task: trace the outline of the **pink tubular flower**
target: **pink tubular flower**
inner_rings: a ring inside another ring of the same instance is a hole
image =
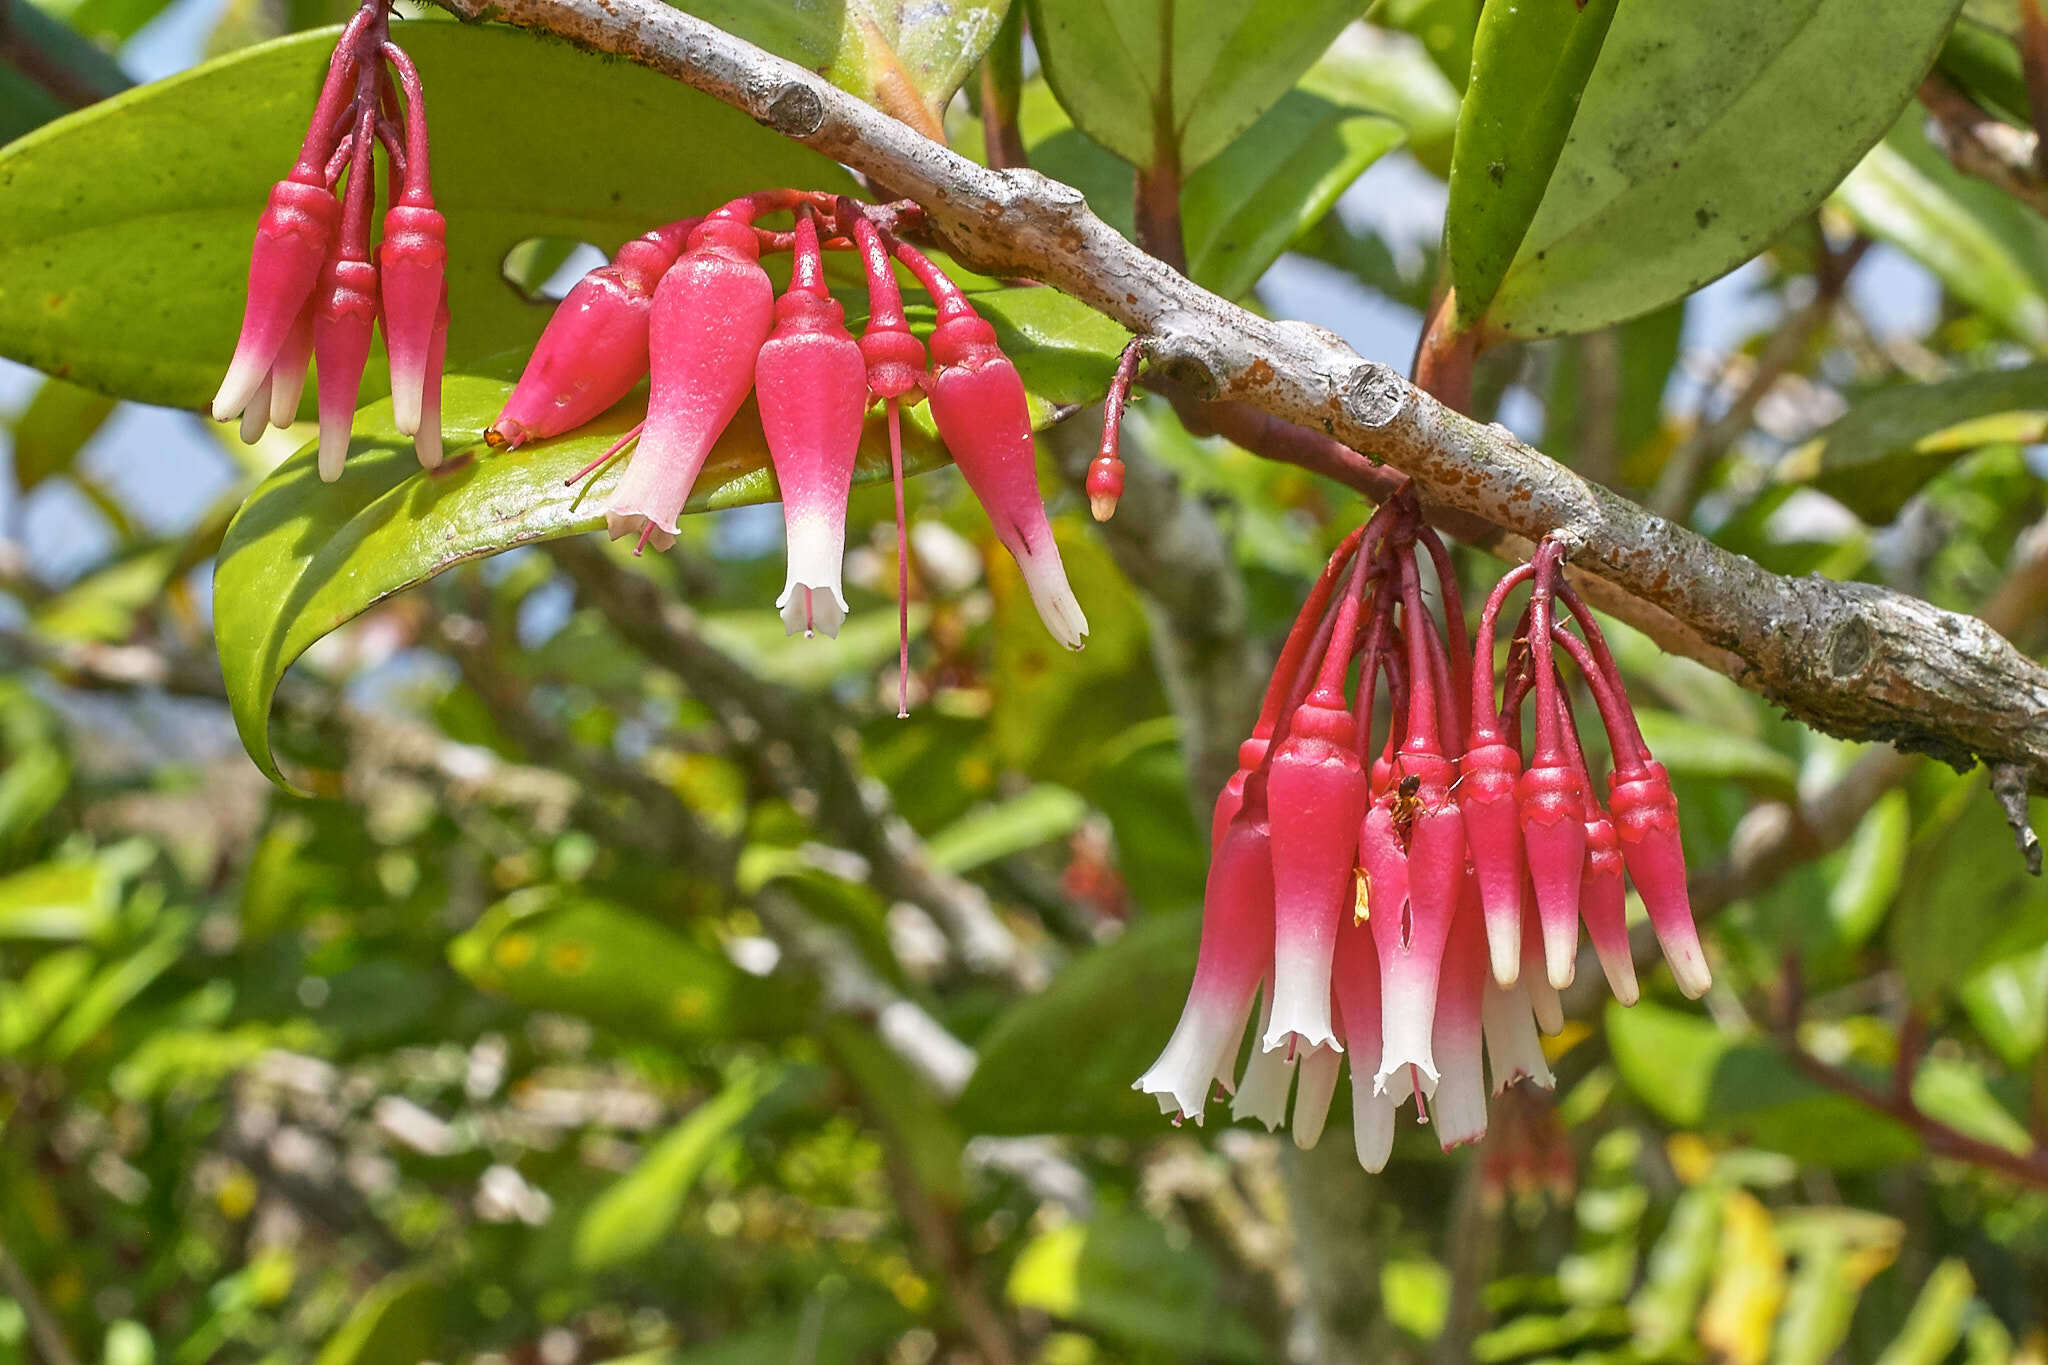
[[[796,224],[795,272],[789,291],[776,303],[776,327],[757,357],[755,383],[765,433],[783,499],[787,546],[787,572],[784,590],[777,601],[788,634],[817,630],[835,637],[848,609],[841,584],[846,508],[867,402],[867,376],[861,350],[843,325],[843,309],[827,292],[815,225],[807,213]]]
[[[493,448],[511,448],[564,433],[599,416],[626,396],[649,372],[649,320],[656,289],[701,219],[689,218],[663,226],[621,246],[610,263],[585,273],[554,311],[507,402],[484,436]]]
[[[1071,589],[1038,489],[1029,408],[1021,378],[998,346],[994,329],[977,313],[960,290],[919,253],[898,244],[897,255],[916,273],[938,306],[938,324],[930,340],[934,370],[926,382],[933,419],[964,477],[987,513],[999,540],[1016,560],[1039,616],[1055,639],[1069,649],[1081,649],[1088,633],[1087,621]]]
[[[309,356],[318,368],[319,473],[326,481],[339,477],[373,333],[381,320],[390,359],[394,418],[430,468],[440,459],[440,433],[421,431],[426,411],[438,422],[440,369],[445,352],[445,222],[433,206],[424,97],[417,71],[405,53],[389,40],[387,5],[377,0],[356,12],[337,43],[297,161],[286,179],[277,183],[258,226],[242,332],[212,411],[219,421],[242,416],[242,437],[253,442],[267,425],[287,426],[296,419]],[[385,216],[383,243],[372,249],[377,147],[384,147],[390,181],[400,197]],[[346,176],[340,204],[334,189]],[[399,73],[395,86],[386,63]]]
[[[1274,899],[1268,825],[1258,811],[1245,811],[1232,821],[1212,857],[1204,898],[1202,934],[1193,983],[1182,1016],[1158,1061],[1134,1084],[1138,1090],[1158,1096],[1162,1111],[1199,1122],[1213,1083],[1231,1091],[1236,1057],[1255,995],[1272,968]]]
[[[433,207],[423,89],[413,62],[395,44],[384,43],[380,52],[398,71],[408,110],[403,188],[399,200],[386,211],[379,254],[384,328],[392,386],[394,421],[400,432],[412,436],[419,432],[436,323],[443,304],[447,255],[445,218]]]
[[[1626,932],[1624,871],[1642,890],[1682,990],[1704,990],[1706,969],[1690,917],[1669,778],[1649,756],[1600,631],[1562,576],[1562,544],[1546,540],[1531,565],[1511,571],[1486,601],[1475,648],[1464,632],[1452,564],[1405,490],[1337,549],[1288,634],[1257,722],[1215,804],[1210,884],[1196,986],[1166,1054],[1138,1083],[1180,1118],[1197,1112],[1210,1082],[1226,1080],[1263,973],[1265,998],[1232,1114],[1277,1127],[1290,1115],[1297,1145],[1312,1146],[1326,1122],[1339,1069],[1349,1060],[1356,1155],[1366,1170],[1381,1170],[1391,1155],[1395,1114],[1411,1095],[1445,1151],[1487,1135],[1489,1099],[1518,1081],[1554,1085],[1540,1035],[1563,1030],[1561,984],[1570,980],[1582,912],[1617,998],[1631,1004],[1639,994]],[[1612,817],[1592,796],[1591,774],[1558,666],[1575,665],[1598,707],[1612,757]],[[1495,704],[1495,634],[1507,595],[1532,581],[1532,604],[1511,636],[1504,703]],[[1220,888],[1257,879],[1259,913],[1230,918]],[[1444,607],[1441,626],[1423,599],[1419,562],[1427,550]],[[1521,705],[1534,697],[1534,756],[1523,767]],[[1386,719],[1375,720],[1385,678]]]
[[[708,218],[690,235],[688,249],[664,276],[655,293],[650,322],[651,389],[646,423],[626,471],[606,506],[607,529],[614,540],[631,534],[664,550],[674,544],[678,518],[708,452],[742,404],[753,384],[754,360],[768,336],[774,311],[773,289],[758,260],[758,245],[745,211],[728,208]]]

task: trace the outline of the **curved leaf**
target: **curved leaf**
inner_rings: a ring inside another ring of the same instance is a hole
[[[291,165],[337,32],[329,28],[254,47],[96,105],[36,131],[0,152],[0,354],[98,390],[142,401],[197,408],[211,399],[232,351],[242,312],[250,243],[270,185]],[[448,221],[451,367],[532,341],[549,315],[501,281],[500,262],[519,241],[551,236],[589,241],[608,251],[653,226],[765,186],[792,184],[853,191],[845,171],[716,101],[649,71],[506,28],[416,22],[397,35],[422,70],[433,132],[436,197]],[[546,92],[546,98],[460,97],[468,92]],[[374,361],[364,393],[382,392],[381,361]]]
[[[1459,119],[1449,184],[1445,236],[1461,327],[1473,324],[1493,299],[1541,202],[1616,10],[1616,0],[1525,0],[1517,4],[1487,6],[1481,13],[1471,52],[1470,73]]]
[[[1891,124],[1930,65],[1961,3],[1954,0],[1630,0],[1615,17],[1549,186],[1485,321],[1490,332],[1525,337],[1585,331],[1641,315],[1699,287],[1759,252],[1777,233],[1816,207]]]
[[[1031,32],[1049,83],[1079,128],[1132,165],[1144,167],[1171,160],[1186,174],[1223,150],[1287,92],[1359,10],[1356,0],[1127,0],[1109,5],[1097,0],[1033,0]]]
[[[1780,481],[1806,482],[1835,497],[1869,523],[1889,523],[1911,495],[1960,456],[1994,442],[2033,443],[2048,437],[2048,364],[2017,369],[1984,372],[1932,383],[1906,385],[1874,393],[1788,456],[1777,471]]]
[[[507,453],[491,453],[477,442],[511,390],[508,377],[449,375],[443,394],[443,429],[454,455],[439,471],[425,472],[392,422],[388,400],[360,412],[346,470],[334,484],[319,481],[312,445],[282,463],[250,496],[225,534],[215,570],[215,628],[228,697],[244,745],[261,770],[283,783],[267,734],[270,702],[286,668],[317,640],[377,602],[465,560],[602,527],[604,502],[625,466],[620,460],[572,489],[563,482],[598,456],[639,419],[644,399],[630,400],[574,433]],[[1039,426],[1050,422],[1056,406],[1099,395],[1125,333],[1093,312],[1048,288],[991,290],[974,296],[1025,379]],[[779,498],[756,413],[750,402],[712,452],[686,510],[703,512]],[[922,407],[904,422],[906,474],[923,472],[948,462]],[[878,412],[871,415],[855,473],[857,484],[889,478],[885,428]]]

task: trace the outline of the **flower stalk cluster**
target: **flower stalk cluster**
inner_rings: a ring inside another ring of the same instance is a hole
[[[1215,805],[1201,944],[1190,998],[1164,1053],[1136,1084],[1176,1119],[1201,1119],[1213,1086],[1234,1097],[1231,1114],[1277,1126],[1291,1117],[1296,1143],[1312,1147],[1323,1129],[1343,1061],[1350,1060],[1356,1154],[1369,1171],[1389,1158],[1397,1109],[1411,1097],[1445,1150],[1485,1135],[1488,1063],[1496,1096],[1517,1080],[1552,1084],[1538,1034],[1563,1027],[1558,991],[1572,982],[1582,919],[1616,997],[1633,1004],[1639,990],[1627,944],[1624,877],[1634,882],[1682,991],[1697,997],[1710,981],[1689,908],[1675,802],[1667,773],[1649,755],[1600,627],[1562,575],[1563,545],[1553,537],[1493,590],[1470,639],[1449,555],[1405,490],[1342,543],[1312,590],[1283,648],[1254,730]],[[1605,805],[1598,799],[1559,665],[1568,659],[1595,701],[1612,758]],[[1504,656],[1504,698],[1495,694],[1497,628],[1509,594],[1527,583],[1532,593]],[[1239,1045],[1255,1001],[1261,1012],[1248,1062],[1238,1076]],[[1441,623],[1424,601],[1424,560],[1442,599]],[[1525,761],[1521,714],[1532,703],[1534,726]]]
[[[907,623],[907,542],[903,522],[901,409],[929,399],[934,424],[1013,558],[1048,631],[1066,647],[1080,649],[1088,626],[1066,576],[1036,482],[1029,409],[1023,384],[992,329],[945,271],[878,221],[887,214],[840,196],[783,188],[742,196],[706,215],[655,228],[579,281],[556,311],[485,441],[502,450],[571,431],[620,401],[644,376],[650,384],[647,418],[570,482],[585,477],[632,445],[629,464],[605,506],[609,534],[666,550],[709,451],[752,392],[784,501],[789,571],[777,604],[789,633],[836,635],[847,611],[842,582],[846,503],[866,414],[876,404],[885,411],[897,507],[900,628]],[[856,253],[868,287],[868,316],[857,341],[825,283],[824,252]],[[902,265],[937,308],[929,355],[907,321],[895,268]],[[778,299],[760,258],[784,251],[794,257],[790,284]],[[756,220],[785,211],[795,217],[791,231],[770,231]],[[907,635],[900,649],[899,710],[907,700]]]
[[[433,201],[424,90],[415,64],[390,37],[385,0],[370,0],[343,28],[297,158],[288,175],[273,186],[252,250],[245,314],[234,355],[211,409],[216,420],[241,419],[241,436],[252,443],[269,425],[285,428],[295,419],[311,358],[318,374],[319,473],[331,482],[341,471],[373,332],[381,322],[389,362],[395,423],[430,469],[441,462],[440,392],[447,333],[446,223]],[[391,198],[373,246],[377,148],[384,152]]]

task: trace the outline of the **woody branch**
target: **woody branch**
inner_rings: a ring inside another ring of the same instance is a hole
[[[507,22],[635,61],[699,89],[923,206],[938,240],[970,267],[993,275],[1036,277],[1150,338],[1155,367],[1203,400],[1234,401],[1332,438],[1414,477],[1429,497],[1530,541],[1561,532],[1575,564],[1678,623],[1686,649],[1813,726],[1845,738],[1887,741],[1962,765],[1980,761],[2020,773],[2034,792],[2048,792],[2048,673],[1981,621],[1878,586],[1780,576],[1573,473],[1498,427],[1472,421],[1436,402],[1385,365],[1364,359],[1331,332],[1302,323],[1261,318],[1218,297],[1130,243],[1089,211],[1079,191],[1032,171],[980,167],[801,68],[655,0],[440,0],[460,18]]]

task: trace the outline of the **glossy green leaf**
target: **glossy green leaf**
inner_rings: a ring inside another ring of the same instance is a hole
[[[772,1077],[758,1076],[737,1080],[699,1106],[649,1148],[632,1169],[606,1189],[587,1207],[576,1227],[574,1254],[578,1269],[595,1272],[623,1264],[648,1253],[674,1232],[683,1204],[698,1177],[753,1110],[770,1087]]]
[[[1085,1223],[1067,1223],[1027,1243],[1009,1273],[1006,1292],[1010,1301],[1182,1359],[1260,1361],[1268,1358],[1260,1341],[1220,1295],[1219,1276],[1202,1252],[1170,1242],[1159,1222],[1135,1214],[1101,1212]]]
[[[2011,34],[1972,17],[1969,3],[1943,47],[1936,69],[1984,109],[2023,128],[2030,124],[2029,102],[2020,54]]]
[[[1199,915],[1183,913],[1146,918],[1112,943],[1085,954],[1064,969],[1045,993],[1017,1004],[1001,1015],[981,1041],[977,1067],[954,1113],[971,1132],[997,1134],[1061,1133],[1148,1137],[1160,1135],[1166,1125],[1156,1101],[1131,1087],[1166,1044],[1186,995],[1199,934]]]
[[[737,1034],[780,1034],[799,1022],[804,994],[786,979],[751,977],[721,954],[622,907],[588,896],[543,887],[502,901],[448,946],[449,958],[457,970],[481,988],[533,1008],[576,1014],[631,1036],[683,1043]]]
[[[52,476],[68,472],[80,449],[95,435],[114,409],[115,400],[54,378],[44,382],[26,410],[12,423],[13,466],[18,486],[25,493]]]
[[[1382,112],[1407,128],[1410,150],[1422,164],[1441,176],[1447,176],[1461,102],[1458,88],[1427,55],[1411,44],[1390,39],[1368,28],[1349,30],[1304,75],[1296,88],[1340,103]],[[1469,10],[1464,22],[1464,62],[1469,62],[1470,26],[1479,9],[1479,0],[1423,0],[1424,4],[1447,10]],[[1456,80],[1463,82],[1463,65]]]
[[[1477,322],[1497,292],[1545,194],[1616,10],[1617,0],[1518,0],[1487,6],[1480,14],[1453,155],[1445,222],[1445,238],[1461,329]]]
[[[846,0],[840,4],[763,3],[759,0],[685,0],[677,6],[768,50],[817,71],[842,88],[902,118],[901,93],[907,85],[922,106],[925,119],[933,124],[995,37],[1012,0]]]
[[[1857,829],[1838,854],[1828,860],[1829,880],[1826,909],[1837,940],[1846,947],[1858,947],[1874,933],[1893,903],[1903,879],[1910,837],[1910,805],[1904,792],[1893,791],[1879,800],[1858,824]]]
[[[477,441],[511,390],[508,378],[457,374],[443,385],[443,429],[455,453],[439,471],[423,471],[381,401],[359,413],[347,468],[332,485],[319,480],[311,445],[280,465],[250,496],[226,533],[215,567],[215,621],[227,691],[245,747],[267,776],[284,781],[268,743],[269,703],[286,668],[312,643],[375,603],[462,561],[603,526],[602,507],[626,464],[622,459],[573,489],[564,483],[638,421],[644,399],[632,399],[572,434],[507,453],[490,452]],[[1055,406],[1099,395],[1125,333],[1095,313],[1049,289],[988,291],[974,296],[1027,381],[1037,423],[1049,422]],[[772,500],[779,496],[754,407],[746,406],[713,449],[686,510],[704,511]],[[911,410],[904,425],[906,473],[919,473],[947,462],[923,407]],[[886,428],[879,411],[871,415],[855,472],[857,484],[888,479]]]
[[[1872,1169],[1912,1158],[1921,1144],[1909,1129],[1807,1079],[1773,1045],[1731,1037],[1705,1018],[1645,1001],[1630,1009],[1611,1004],[1605,1015],[1607,1035],[1617,1069],[1636,1097],[1666,1121],[1679,1126],[1732,1134],[1756,1145],[1838,1170]]]
[[[1617,12],[1546,193],[1486,319],[1489,331],[1524,337],[1585,331],[1639,315],[1692,291],[1761,251],[1783,229],[1814,209],[1894,120],[1932,61],[1961,0],[1632,0]]]
[[[1915,1104],[1924,1112],[1939,1115],[1944,1123],[1969,1136],[2023,1156],[2032,1151],[2034,1145],[2025,1125],[1994,1095],[1983,1064],[1957,1057],[1931,1056],[1924,1059],[1915,1074],[1912,1093]]]
[[[1038,784],[1019,794],[976,809],[929,837],[927,851],[935,865],[959,875],[1071,834],[1087,816],[1087,802],[1070,790],[1051,784]]]
[[[142,615],[157,603],[181,556],[181,547],[174,542],[156,545],[130,555],[92,573],[37,608],[33,618],[39,631],[55,638],[108,643],[123,642],[132,636]]]
[[[1985,312],[2010,334],[2038,349],[2048,346],[2048,222],[1995,187],[1962,174],[1926,140],[1920,107],[1916,104],[1842,185],[1836,197],[1865,233],[1894,245],[1927,266],[1958,299]]]
[[[42,1033],[74,1000],[90,979],[96,959],[92,950],[80,947],[57,950],[41,957],[17,980],[0,979],[0,1056],[19,1054]]]
[[[1780,480],[1808,483],[1833,496],[1871,524],[1889,523],[1914,492],[1964,454],[1996,442],[2034,443],[2048,436],[2048,364],[1964,375],[1949,380],[1884,389],[1857,402],[1847,413],[1789,455],[1779,467]]]
[[[1190,277],[1224,297],[1240,297],[1288,247],[1331,210],[1340,195],[1375,161],[1404,142],[1408,132],[1399,117],[1372,111],[1357,100],[1302,89],[1287,92],[1240,137],[1186,179],[1180,198]],[[1085,192],[1098,215],[1127,234],[1132,231],[1133,172],[1080,132],[1039,81],[1025,89],[1019,121],[1033,166]]]
[[[1226,298],[1244,294],[1282,252],[1334,206],[1339,196],[1375,161],[1404,142],[1407,132],[1395,118],[1351,108],[1299,91],[1290,91],[1230,146],[1189,178],[1182,199],[1191,277]]]
[[[106,1028],[124,1008],[183,957],[196,918],[188,912],[170,913],[151,938],[129,954],[108,964],[86,985],[66,1015],[53,1027],[46,1045],[49,1056],[60,1059],[74,1053]]]
[[[1129,0],[1109,5],[1097,0],[1031,0],[1031,33],[1049,82],[1078,127],[1135,167],[1172,164],[1184,175],[1218,154],[1289,90],[1359,10],[1355,0]]]
[[[242,312],[250,243],[270,185],[290,168],[336,31],[325,29],[250,48],[96,105],[45,127],[0,152],[0,193],[9,207],[0,231],[0,353],[98,390],[144,401],[196,408],[211,399],[232,351]],[[852,191],[844,171],[716,101],[646,70],[503,27],[420,23],[400,35],[420,68],[431,101],[436,201],[448,220],[451,366],[531,342],[549,314],[505,286],[499,267],[508,250],[530,237],[563,235],[607,249],[655,225],[763,186],[793,184]],[[460,91],[547,91],[547,99],[461,98]],[[378,361],[365,393],[382,389]]]

